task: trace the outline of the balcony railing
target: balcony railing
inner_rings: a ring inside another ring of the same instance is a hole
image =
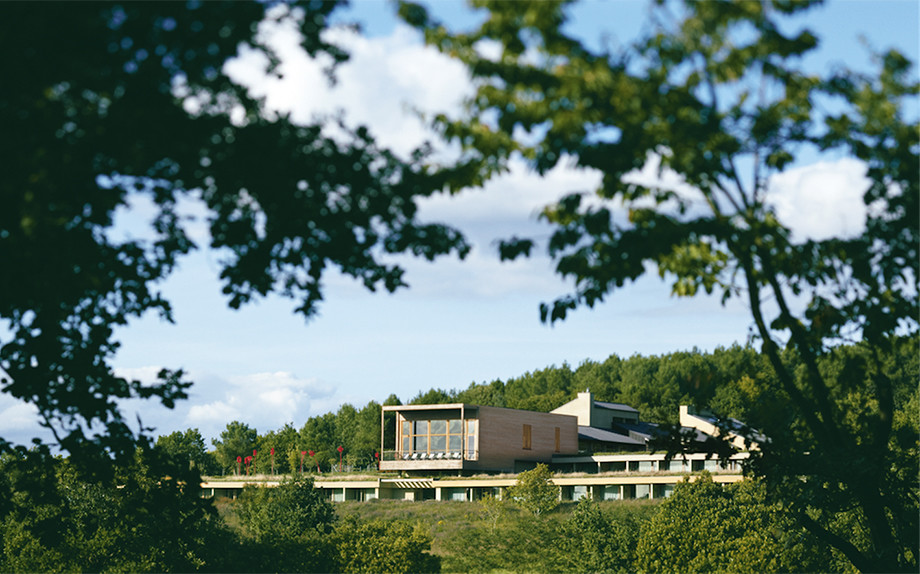
[[[426,452],[410,452],[394,451],[384,451],[382,461],[437,461],[460,460],[478,460],[478,451],[468,451],[464,452],[458,451],[434,452],[430,453]]]

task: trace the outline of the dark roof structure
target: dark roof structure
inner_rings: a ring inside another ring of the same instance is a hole
[[[617,410],[631,412],[638,414],[638,410],[628,405],[617,403],[606,402],[594,400],[596,401],[593,401],[595,406],[601,408],[612,410]]]
[[[585,440],[602,442],[634,447],[644,447],[646,442],[637,440],[626,435],[609,430],[600,429],[598,428],[580,425],[578,428],[578,435],[580,440]]]

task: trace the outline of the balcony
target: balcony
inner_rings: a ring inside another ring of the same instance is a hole
[[[384,452],[381,461],[433,461],[456,460],[478,460],[478,451],[468,451],[465,453],[459,451],[443,452],[405,452],[389,450]]]

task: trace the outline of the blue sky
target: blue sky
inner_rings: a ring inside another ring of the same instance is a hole
[[[447,259],[429,263],[405,259],[411,288],[392,294],[368,292],[348,278],[330,274],[319,316],[308,323],[292,313],[295,303],[275,296],[234,312],[227,308],[216,279],[218,254],[200,250],[183,261],[177,274],[162,285],[162,292],[173,302],[176,325],[164,324],[151,315],[118,331],[123,345],[113,363],[123,373],[149,380],[163,366],[185,368],[196,383],[190,399],[171,411],[152,404],[126,403],[127,420],[137,414],[160,434],[197,426],[207,438],[216,436],[230,420],[241,420],[264,432],[290,422],[299,429],[308,417],[337,409],[344,401],[359,406],[395,393],[404,401],[429,388],[466,388],[470,383],[505,379],[548,366],[604,359],[610,355],[659,354],[695,348],[706,350],[747,341],[750,324],[745,306],[733,302],[724,308],[714,298],[672,299],[667,286],[652,275],[616,293],[594,310],[581,310],[553,328],[539,323],[538,305],[567,292],[567,285],[554,277],[546,258],[499,264],[494,241],[513,233],[548,232],[534,221],[538,208],[567,191],[592,188],[598,175],[559,168],[542,179],[518,165],[510,174],[480,190],[425,201],[421,213],[426,219],[451,223],[466,231],[476,246],[466,262]],[[284,57],[284,82],[263,82],[244,56],[228,70],[267,98],[269,105],[304,119],[341,108],[350,122],[368,124],[381,142],[403,152],[431,137],[422,123],[405,111],[407,103],[427,111],[453,112],[470,86],[462,67],[423,47],[417,34],[398,23],[388,2],[358,0],[341,18],[361,22],[365,34],[359,37],[341,30],[331,36],[351,51],[352,60],[340,68],[337,88],[326,87],[317,63],[295,55],[292,36],[283,30],[269,31]],[[816,69],[839,63],[865,68],[869,60],[858,38],[862,34],[875,49],[896,46],[917,62],[920,2],[914,1],[853,1],[829,2],[806,19],[822,40],[822,50],[807,61]],[[850,160],[814,157],[777,179],[777,209],[800,234],[848,233],[860,225],[861,166]],[[619,1],[586,3],[574,9],[571,30],[593,43],[603,38],[627,43],[642,26],[645,2]],[[30,406],[0,396],[0,436],[24,442],[37,433]],[[468,26],[477,19],[456,2],[436,2],[433,11],[455,26]],[[130,235],[146,211],[142,205],[121,218],[122,231]],[[805,187],[819,191],[808,198],[799,193]]]

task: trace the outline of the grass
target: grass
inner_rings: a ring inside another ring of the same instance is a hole
[[[353,516],[366,520],[403,521],[420,524],[429,531],[432,537],[432,553],[447,559],[450,553],[448,541],[462,530],[486,525],[486,518],[479,503],[475,502],[447,501],[427,501],[413,502],[398,500],[373,500],[364,502],[340,502],[334,504],[338,517]],[[620,513],[631,512],[654,512],[661,501],[639,500],[601,501],[596,503],[602,510],[615,516]],[[560,526],[570,517],[577,504],[569,502],[560,505],[545,516],[545,520],[552,522]],[[529,520],[530,518],[516,506],[509,504],[506,509],[505,521]]]
[[[333,503],[338,518],[354,516],[362,520],[379,520],[387,522],[401,521],[419,525],[432,536],[431,553],[440,557],[448,570],[455,564],[454,553],[457,546],[450,543],[466,530],[487,528],[488,520],[480,503],[459,501],[434,501],[373,500],[364,502],[350,501]],[[623,501],[600,501],[596,503],[603,511],[614,518],[628,514],[651,515],[657,510],[660,500],[627,500]],[[539,519],[550,523],[550,530],[558,530],[569,518],[578,504],[566,501]],[[220,516],[229,527],[237,532],[241,531],[241,524],[233,510],[234,500],[227,497],[216,497],[213,502]],[[501,524],[510,524],[534,520],[514,504],[507,504]]]

